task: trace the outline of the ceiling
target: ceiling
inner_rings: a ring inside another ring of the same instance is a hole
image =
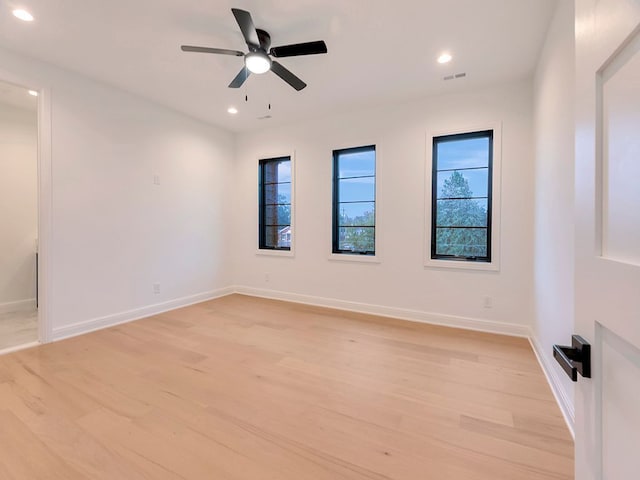
[[[388,104],[445,92],[471,89],[531,76],[557,0],[303,0],[7,0],[0,11],[0,47],[50,62],[121,88],[232,131],[246,131],[378,104]],[[330,52],[326,55],[280,59],[281,63],[309,84],[298,93],[273,74],[252,75],[240,90],[226,87],[244,64],[241,57],[180,52],[180,44],[247,50],[230,8],[235,7],[250,10],[256,26],[270,32],[273,46],[324,39]],[[12,17],[12,8],[27,8],[36,19],[29,24]],[[453,61],[443,66],[435,60],[445,49],[453,54]],[[444,82],[444,75],[466,72],[467,77]],[[233,117],[226,112],[231,104],[240,111]],[[271,119],[257,119],[270,113]]]

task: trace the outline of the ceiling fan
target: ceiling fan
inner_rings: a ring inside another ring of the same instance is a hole
[[[246,80],[251,73],[261,74],[271,70],[282,79],[298,91],[303,89],[308,85],[282,65],[270,57],[278,58],[328,53],[325,41],[315,41],[270,48],[271,38],[268,32],[255,28],[251,15],[248,11],[233,8],[232,12],[241,30],[249,50],[246,54],[241,51],[206,47],[182,45],[181,50],[187,52],[209,53],[244,57],[245,65],[229,85],[230,88],[239,88]]]

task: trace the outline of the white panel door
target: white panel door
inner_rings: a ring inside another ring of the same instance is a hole
[[[576,0],[576,207],[576,331],[592,344],[592,379],[579,378],[576,393],[576,479],[581,480],[625,480],[640,479],[640,0]]]

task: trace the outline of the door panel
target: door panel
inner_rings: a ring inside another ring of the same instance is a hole
[[[640,126],[640,96],[638,92],[640,88],[640,34],[636,33],[621,51],[617,53],[599,75],[597,94],[601,102],[601,145],[603,185],[602,212],[602,256],[624,262],[640,265],[640,187],[640,137],[638,130]]]
[[[637,455],[640,444],[640,430],[637,428],[640,422],[640,349],[616,335],[599,323],[596,328],[596,341],[595,346],[601,353],[600,376],[598,380],[601,385],[602,396],[598,397],[596,425],[601,430],[602,442],[602,470],[608,475],[603,478],[618,479],[630,479],[640,471],[640,460]]]
[[[591,379],[580,378],[576,388],[576,479],[581,480],[618,480],[638,478],[640,463],[638,448],[640,442],[640,265],[640,0],[576,0],[576,163],[575,167],[576,217],[576,331],[592,344],[593,370]]]

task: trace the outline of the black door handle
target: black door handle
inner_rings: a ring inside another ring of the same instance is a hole
[[[556,345],[553,346],[553,353],[554,357],[574,383],[577,381],[577,373],[579,373],[585,378],[591,378],[590,344],[579,335],[572,335],[572,347]]]

